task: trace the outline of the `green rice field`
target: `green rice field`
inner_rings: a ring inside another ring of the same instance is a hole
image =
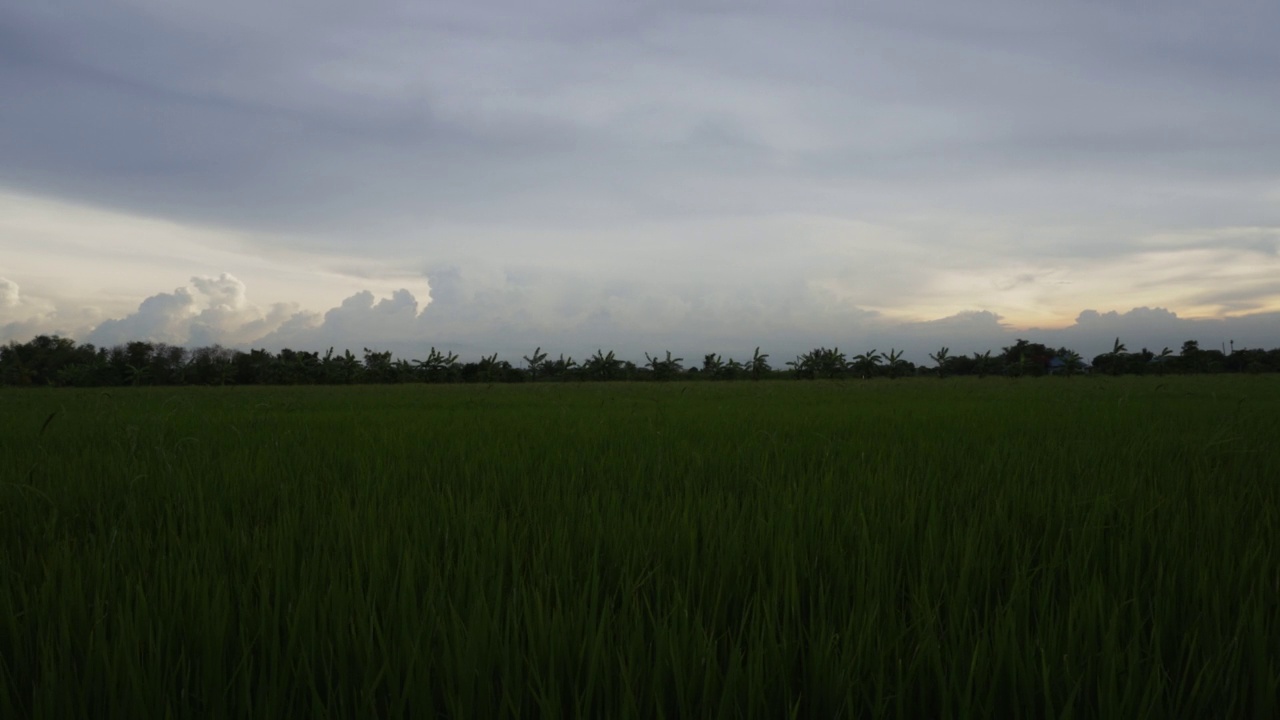
[[[1276,718],[1280,707],[1280,376],[1253,376],[561,384],[0,391],[0,718],[703,718]]]

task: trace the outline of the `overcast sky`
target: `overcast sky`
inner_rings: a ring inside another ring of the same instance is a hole
[[[536,346],[577,356],[601,346],[640,360],[642,352],[749,354],[759,344],[777,363],[819,344],[856,352],[900,346],[917,362],[940,344],[964,353],[1011,344],[1016,337],[1075,347],[1088,357],[1109,349],[1116,334],[1132,349],[1182,344],[1280,347],[1280,4],[1270,0],[871,2],[518,0],[342,1],[45,0],[0,5],[0,342],[54,332],[103,345],[131,340],[302,349],[375,346],[414,356],[430,346],[515,358]]]

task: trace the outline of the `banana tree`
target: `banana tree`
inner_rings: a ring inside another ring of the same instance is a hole
[[[94,369],[86,363],[73,363],[60,368],[56,375],[56,381],[58,385],[73,387],[87,387],[93,385]]]
[[[562,353],[557,360],[545,362],[543,367],[545,373],[548,378],[564,380],[570,379],[575,376],[580,368],[579,364],[571,357],[566,358]]]
[[[786,362],[786,365],[790,367],[797,379],[813,379],[816,375],[816,368],[817,364],[812,352],[796,356],[795,360]]]
[[[1160,353],[1153,358],[1151,362],[1156,364],[1158,374],[1163,375],[1166,373],[1169,361],[1173,354],[1173,351],[1166,345]]]
[[[622,364],[613,351],[606,354],[599,348],[596,354],[587,359],[582,366],[585,375],[591,379],[604,380],[610,380],[615,378],[621,370]]]
[[[365,375],[371,382],[379,383],[389,381],[393,373],[392,353],[388,351],[376,351],[366,347],[363,350],[363,364]]]
[[[929,357],[937,364],[938,368],[937,370],[939,379],[945,377],[945,368],[946,362],[950,359],[949,354],[949,348],[943,345],[938,352],[930,355]]]
[[[458,356],[452,353],[442,353],[432,346],[426,360],[416,361],[413,364],[417,373],[428,382],[443,382],[449,379],[456,367]]]
[[[523,359],[527,365],[531,381],[536,381],[540,370],[542,370],[547,357],[547,353],[541,352],[540,346],[535,349],[532,357],[524,356]]]
[[[836,348],[830,349],[819,347],[786,364],[793,367],[798,378],[811,379],[818,377],[833,379],[844,373],[848,365],[845,355]]]
[[[875,348],[870,351],[853,357],[853,365],[855,370],[863,379],[867,379],[874,375],[879,367],[883,357]]]
[[[347,348],[342,356],[339,356],[338,361],[339,372],[343,382],[347,384],[354,383],[361,374],[363,370],[363,365],[359,359]]]
[[[652,372],[655,379],[660,380],[666,380],[679,373],[683,370],[682,364],[684,358],[672,358],[671,351],[666,351],[665,359],[660,359],[656,356],[650,356],[647,352],[645,353],[646,365]]]
[[[488,356],[482,356],[478,362],[464,365],[463,370],[463,382],[482,382],[487,383],[491,382],[502,381],[511,367],[507,361],[499,361],[496,353]]]
[[[147,382],[150,376],[150,370],[149,366],[136,366],[129,363],[126,367],[126,380],[130,385],[139,386]]]
[[[1006,367],[1007,374],[1013,377],[1021,377],[1027,374],[1031,367],[1031,362],[1027,359],[1025,351],[1018,353],[1017,358],[1014,362]]]
[[[755,350],[752,358],[748,366],[753,380],[759,380],[764,375],[771,371],[768,360],[769,355],[760,353],[760,349],[758,345]]]
[[[1083,360],[1081,355],[1074,351],[1070,350],[1065,350],[1058,353],[1062,363],[1063,374],[1069,377],[1079,371],[1083,366]]]
[[[726,363],[723,369],[723,372],[726,378],[730,380],[737,380],[745,369],[745,365],[731,358]]]
[[[718,378],[723,375],[724,365],[720,355],[713,353],[709,353],[704,356],[701,372],[708,378]]]
[[[973,355],[975,371],[979,378],[983,378],[989,372],[991,361],[991,351],[989,350],[982,353],[974,352]]]
[[[1117,336],[1113,345],[1113,350],[1108,354],[1109,366],[1112,375],[1120,375],[1123,370],[1122,363],[1122,359],[1127,352],[1127,348]]]
[[[842,375],[847,371],[848,363],[846,356],[836,348],[829,350],[821,347],[819,351],[820,363],[820,368],[823,375],[829,379],[833,379]]]
[[[896,379],[900,374],[906,370],[906,361],[902,360],[903,352],[892,348],[884,357],[886,362],[886,366],[890,379]]]
[[[396,383],[404,383],[411,382],[414,378],[414,368],[412,363],[405,359],[397,359],[393,364],[393,376]]]

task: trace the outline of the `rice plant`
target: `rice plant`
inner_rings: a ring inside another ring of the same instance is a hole
[[[639,384],[42,390],[0,391],[0,717],[593,717],[649,718],[1274,717],[1280,714],[1280,450],[1280,382],[1275,378],[1233,376],[864,382],[653,383]]]

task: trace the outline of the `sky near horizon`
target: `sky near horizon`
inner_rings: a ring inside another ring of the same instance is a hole
[[[579,356],[600,346],[636,358],[642,351],[746,355],[760,345],[777,363],[820,344],[853,352],[899,346],[917,363],[940,344],[964,353],[1010,345],[1016,336],[1101,354],[1118,334],[1131,350],[1182,344],[1280,347],[1280,4],[1263,0],[1026,3],[1011,0],[870,2],[491,0],[226,2],[47,0],[0,7],[0,343],[52,332],[105,346],[129,340],[301,349],[375,346],[414,356],[431,346],[512,357],[535,346]]]

